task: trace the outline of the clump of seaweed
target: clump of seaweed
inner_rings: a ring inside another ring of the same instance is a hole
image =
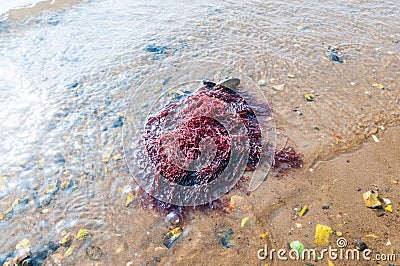
[[[223,105],[216,104],[209,99],[217,99],[226,103],[240,118],[246,129],[249,142],[249,156],[246,167],[246,171],[254,171],[259,163],[262,149],[261,144],[262,140],[261,128],[256,116],[249,104],[235,91],[223,85],[205,81],[204,85],[195,93],[187,98],[182,106],[180,102],[172,102],[164,107],[161,112],[147,120],[144,134],[145,146],[151,162],[155,167],[156,173],[153,173],[156,184],[161,176],[172,182],[184,186],[195,186],[201,184],[206,184],[219,177],[229,163],[231,153],[243,154],[243,147],[233,149],[231,142],[235,138],[240,140],[241,136],[230,136],[229,131],[217,120],[209,117],[224,118]],[[139,190],[138,195],[144,208],[152,209],[164,216],[171,212],[183,215],[188,210],[224,209],[225,203],[220,199],[212,201],[206,204],[190,207],[179,206],[159,200],[143,190]],[[213,161],[209,166],[197,171],[186,170],[174,164],[169,158],[170,153],[182,152],[186,158],[193,160],[198,159],[201,153],[200,149],[201,143],[204,138],[211,139],[215,146],[216,151]],[[293,148],[285,145],[282,149],[265,151],[270,154],[274,153],[272,167],[279,176],[291,169],[301,167],[303,163],[301,157]],[[169,114],[180,118],[172,123],[175,128],[173,132],[164,132],[164,128],[167,123]],[[187,197],[195,197],[198,191],[194,188]],[[245,182],[245,178],[241,177],[237,185]],[[160,187],[156,189],[168,190],[169,188]],[[175,193],[172,190],[164,193]],[[172,138],[175,141],[169,142]]]

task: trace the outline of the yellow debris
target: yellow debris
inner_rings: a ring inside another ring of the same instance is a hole
[[[288,76],[288,78],[295,78],[295,74],[290,73],[286,76]]]
[[[77,239],[82,240],[86,240],[89,236],[90,238],[91,234],[88,230],[84,229],[80,229],[76,236]]]
[[[260,238],[263,239],[267,238],[269,235],[269,233],[267,232],[260,234]]]
[[[383,85],[378,83],[374,83],[373,85],[372,83],[372,86],[378,89],[379,89],[383,90],[384,88],[384,86]]]
[[[114,155],[112,158],[114,161],[122,159],[123,157],[121,153]]]
[[[69,247],[66,251],[64,255],[67,257],[71,256],[73,254],[74,250],[74,246],[70,246],[72,247]]]
[[[387,205],[385,208],[385,210],[391,213],[393,212],[392,209],[392,205]]]
[[[313,94],[309,93],[308,93],[304,95],[305,99],[308,101],[313,101],[315,97]]]
[[[70,233],[65,233],[64,235],[59,242],[61,245],[66,246],[70,245],[73,240],[73,235],[72,237]]]
[[[241,227],[244,227],[247,223],[249,219],[249,217],[246,217],[242,219],[241,223]]]
[[[334,264],[329,258],[328,261],[328,266],[334,266]]]
[[[136,196],[132,193],[128,193],[127,197],[126,198],[125,206],[127,207],[134,201],[135,197]]]
[[[372,233],[368,234],[367,233],[366,237],[374,238],[378,238],[378,236]]]
[[[299,217],[301,217],[307,212],[308,208],[307,206],[303,206],[299,213]]]
[[[315,241],[314,245],[316,246],[319,245],[323,245],[328,244],[329,240],[329,238],[333,233],[333,231],[331,227],[325,225],[317,224],[316,226]]]
[[[366,206],[370,208],[377,208],[381,206],[381,203],[377,196],[379,196],[378,191],[370,190],[363,194],[363,198]]]

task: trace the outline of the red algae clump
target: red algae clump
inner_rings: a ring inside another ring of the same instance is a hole
[[[232,164],[232,156],[236,155],[242,158],[247,157],[243,170],[254,171],[259,163],[262,152],[274,153],[273,168],[280,174],[292,168],[301,167],[303,162],[300,157],[291,146],[275,151],[263,151],[261,126],[252,108],[240,94],[224,85],[210,82],[204,82],[204,86],[181,101],[176,100],[169,103],[157,114],[147,119],[144,134],[144,145],[149,158],[155,169],[154,177],[155,183],[161,183],[159,179],[164,178],[174,184],[187,187],[194,187],[186,197],[199,197],[197,188],[202,185],[206,185],[218,178],[229,178],[221,174],[227,169],[233,173],[239,173],[240,165],[236,166],[233,159],[234,168],[228,168],[228,164]],[[172,212],[181,213],[189,207],[180,206],[165,202],[152,196],[154,191],[145,191],[141,189],[139,194],[143,207],[150,208],[164,215]],[[205,207],[220,208],[222,200],[217,199],[195,207],[201,209]],[[173,186],[165,188],[161,185],[156,185],[149,189],[169,189],[163,193],[176,193]],[[233,186],[229,185],[223,189],[229,191]],[[268,110],[267,116],[272,116],[271,110]]]

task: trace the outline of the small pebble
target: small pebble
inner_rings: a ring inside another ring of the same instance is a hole
[[[356,240],[356,249],[358,249],[360,251],[365,251],[363,250],[367,249],[367,245],[362,241],[360,240]]]
[[[323,208],[321,209],[328,210],[330,206],[329,205],[325,205],[321,207]]]
[[[64,158],[61,154],[62,153],[57,153],[54,158],[54,162],[57,164],[63,164],[65,163],[65,159]]]
[[[166,222],[168,222],[173,225],[176,225],[180,223],[181,219],[180,215],[174,212],[170,212],[166,217]]]
[[[88,246],[86,249],[86,255],[92,260],[100,260],[101,256],[102,258],[103,253],[100,247],[96,246]]]
[[[124,123],[125,118],[121,116],[119,116],[117,120],[113,123],[113,127],[116,128],[121,127]]]
[[[79,85],[78,81],[74,80],[69,86],[69,88],[75,88]]]
[[[262,79],[263,80],[259,80],[258,83],[259,86],[265,86],[266,85],[266,81]]]

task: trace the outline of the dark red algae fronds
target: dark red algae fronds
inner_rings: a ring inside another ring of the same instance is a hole
[[[272,168],[276,171],[278,176],[280,176],[283,174],[287,173],[290,169],[295,168],[301,168],[303,165],[303,161],[300,154],[296,153],[296,152],[293,147],[286,147],[286,144],[285,147],[281,149],[275,151],[274,156],[274,161],[272,165]]]
[[[203,87],[193,94],[187,97],[182,108],[179,102],[172,102],[164,107],[157,115],[149,118],[146,123],[144,137],[147,153],[156,170],[155,179],[162,177],[173,183],[194,188],[198,185],[207,184],[218,178],[228,165],[232,153],[241,154],[245,153],[242,146],[231,146],[232,141],[244,138],[240,135],[230,136],[231,130],[235,130],[236,123],[230,128],[226,128],[219,122],[225,119],[223,110],[225,103],[238,116],[245,128],[244,134],[248,139],[248,157],[246,169],[251,171],[255,170],[260,160],[262,145],[262,137],[261,128],[256,116],[249,104],[235,91],[220,84],[218,85],[211,82],[205,82]],[[182,215],[189,210],[201,210],[213,208],[223,210],[227,205],[224,200],[218,199],[205,204],[194,207],[185,207],[167,203],[155,198],[144,190],[140,190],[138,195],[144,208],[152,209],[164,216],[173,211]],[[275,151],[274,162],[272,166],[280,175],[292,168],[301,167],[303,162],[293,148],[286,146],[282,149]],[[206,167],[197,169],[191,168],[190,162],[199,159],[204,139],[208,139],[208,145],[213,142],[213,159]],[[180,153],[189,160],[179,158],[180,168],[171,160],[171,154]],[[173,133],[164,132],[167,123],[174,128]],[[197,189],[192,189],[189,196],[196,197]],[[217,99],[224,104],[219,104],[209,99]],[[175,117],[172,121],[167,119],[169,115]],[[172,190],[165,193],[175,193]],[[239,180],[244,181],[243,177]],[[166,189],[162,187],[157,189]]]

